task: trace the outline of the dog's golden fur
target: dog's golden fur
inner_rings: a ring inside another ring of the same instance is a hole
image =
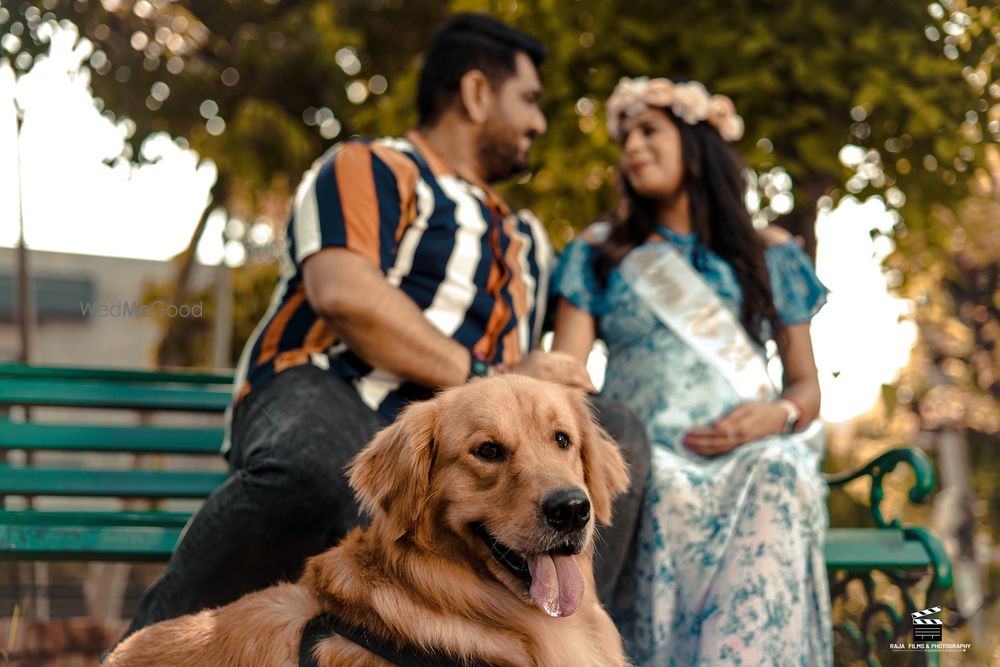
[[[470,526],[479,523],[493,536],[522,555],[553,549],[551,530],[541,518],[540,503],[551,492],[573,486],[587,490],[596,520],[609,522],[613,496],[627,488],[626,467],[614,442],[595,424],[582,393],[525,377],[508,375],[469,383],[407,408],[397,421],[379,433],[351,464],[350,481],[364,507],[375,518],[367,530],[354,529],[338,546],[309,560],[300,582],[282,584],[246,596],[229,605],[153,625],[126,639],[107,660],[106,667],[296,666],[302,630],[307,621],[328,608],[346,620],[409,645],[441,650],[457,657],[514,667],[612,667],[625,664],[620,637],[596,597],[591,565],[594,519],[582,531],[582,550],[574,558],[582,571],[585,588],[578,611],[562,618],[549,617],[531,602],[525,583],[500,564]],[[320,666],[383,666],[389,663],[337,635],[322,640],[314,651]],[[507,453],[503,460],[485,460],[476,453],[483,442],[501,443]],[[565,432],[571,444],[560,448],[555,433]]]

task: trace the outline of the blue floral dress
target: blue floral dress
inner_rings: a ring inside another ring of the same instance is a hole
[[[602,395],[628,404],[645,423],[653,449],[634,567],[613,612],[635,662],[650,667],[702,665],[831,665],[832,636],[823,544],[827,524],[826,489],[818,471],[821,454],[794,436],[773,436],[740,446],[727,455],[704,458],[684,448],[682,438],[691,427],[712,423],[742,401],[719,370],[699,357],[643,303],[615,269],[602,289],[592,269],[597,251],[582,237],[567,246],[554,277],[554,292],[595,317],[598,334],[610,351]],[[784,324],[807,323],[825,302],[826,293],[805,253],[793,242],[766,248],[765,254],[776,310]],[[740,285],[729,263],[698,245],[694,236],[669,233],[668,238],[736,314],[742,299]]]

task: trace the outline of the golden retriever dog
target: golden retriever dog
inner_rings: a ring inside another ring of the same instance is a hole
[[[350,484],[373,521],[367,530],[354,529],[339,545],[309,560],[301,580],[252,593],[231,604],[149,626],[128,638],[107,658],[106,667],[297,666],[304,628],[309,621],[325,611],[390,643],[449,658],[433,664],[483,664],[508,667],[612,667],[626,665],[619,633],[597,599],[591,564],[595,521],[610,522],[612,497],[628,488],[627,469],[615,443],[595,423],[582,392],[521,376],[509,375],[472,381],[406,408],[395,422],[380,432],[350,465]],[[335,632],[317,640],[311,658],[322,667],[393,665]]]

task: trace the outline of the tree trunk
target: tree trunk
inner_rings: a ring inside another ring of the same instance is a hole
[[[212,203],[225,204],[229,193],[227,180],[220,174],[211,192],[211,197],[194,231],[187,247],[180,256],[180,264],[171,295],[170,304],[180,305],[189,291],[194,268],[197,259],[196,249],[207,224],[208,218],[213,208]],[[169,318],[157,351],[157,367],[162,368],[182,365],[181,341],[184,322],[182,318]]]

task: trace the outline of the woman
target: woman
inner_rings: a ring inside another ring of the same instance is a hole
[[[745,166],[727,142],[740,139],[744,127],[729,98],[710,95],[699,82],[677,84],[665,79],[622,79],[608,102],[608,128],[621,145],[622,201],[609,223],[595,223],[567,247],[553,283],[559,297],[554,348],[585,361],[597,336],[604,340],[609,352],[604,396],[626,402],[644,421],[654,448],[632,583],[619,601],[617,620],[639,663],[645,665],[807,665],[832,663],[830,611],[822,546],[826,526],[825,489],[818,472],[822,435],[816,432],[820,396],[808,322],[827,295],[805,254],[787,233],[777,228],[754,230],[745,205]],[[776,393],[768,378],[762,349],[767,338],[776,340],[783,367],[783,391]]]

